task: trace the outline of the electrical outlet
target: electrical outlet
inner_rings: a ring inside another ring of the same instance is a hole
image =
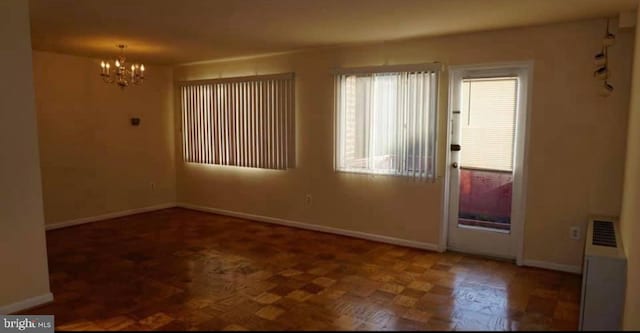
[[[581,237],[581,231],[580,227],[576,226],[572,226],[570,229],[570,238],[574,240],[579,240]]]
[[[312,196],[311,194],[307,194],[305,197],[305,205],[307,206],[311,206],[312,204]]]

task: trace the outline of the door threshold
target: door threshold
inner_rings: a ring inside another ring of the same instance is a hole
[[[490,260],[503,262],[517,264],[516,258],[512,258],[502,257],[490,254],[486,254],[466,252],[466,251],[455,248],[448,247],[446,251],[444,252],[448,252],[456,254],[461,254],[466,256],[473,257],[481,259],[486,259]]]

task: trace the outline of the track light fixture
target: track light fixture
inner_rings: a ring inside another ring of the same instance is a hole
[[[593,74],[596,79],[603,81],[603,85],[600,91],[600,96],[608,96],[612,93],[614,89],[612,85],[607,81],[609,79],[608,58],[608,47],[615,45],[615,35],[611,33],[609,27],[610,21],[611,20],[607,19],[606,30],[605,35],[602,41],[602,47],[601,51],[594,56],[594,60],[595,70]]]

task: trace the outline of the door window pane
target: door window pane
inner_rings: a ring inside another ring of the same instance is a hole
[[[461,123],[463,153],[461,155],[461,163],[463,167],[497,170],[511,171],[513,160],[513,142],[515,131],[515,121],[517,98],[517,78],[505,78],[475,79],[467,79],[462,81],[462,103],[460,125]]]
[[[460,153],[459,202],[459,225],[482,227],[510,231],[513,178],[513,160],[518,81],[516,77],[502,77],[500,78],[466,79],[462,81],[462,101],[460,125],[462,148]]]

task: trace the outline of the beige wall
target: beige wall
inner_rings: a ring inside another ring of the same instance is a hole
[[[435,244],[440,241],[445,140],[447,75],[443,72],[439,118],[439,178],[433,185],[396,177],[335,173],[332,168],[333,154],[333,85],[331,68],[340,67],[429,62],[436,60],[450,65],[534,60],[533,85],[528,154],[528,184],[524,258],[574,266],[581,266],[583,242],[569,240],[569,227],[573,225],[585,226],[589,214],[618,215],[620,211],[629,95],[629,76],[633,33],[618,32],[618,42],[611,50],[612,83],[617,89],[609,99],[598,96],[599,85],[592,77],[592,57],[600,49],[605,23],[604,19],[537,27],[373,44],[354,47],[321,49],[298,53],[234,61],[205,63],[178,67],[173,71],[175,80],[186,80],[284,72],[296,72],[297,169],[277,171],[188,164],[180,162],[180,152],[177,161],[177,197],[180,202],[371,233]],[[312,207],[304,207],[306,193],[314,195]],[[179,134],[176,147],[180,147]]]
[[[638,91],[640,87],[640,34],[637,33],[640,29],[636,26],[635,51],[633,58],[632,89],[635,93],[631,96],[628,131],[624,192],[621,219],[623,245],[627,255],[628,265],[624,328],[628,330],[640,330],[640,95]],[[637,13],[640,24],[640,8]]]
[[[0,277],[0,309],[20,301],[49,294],[49,286],[39,163],[37,133],[32,74],[29,17],[27,1],[19,0],[2,0],[0,4],[0,71],[3,77],[0,81],[0,188]]]
[[[175,202],[175,176],[174,159],[172,70],[167,67],[148,66],[147,79],[142,86],[131,86],[122,91],[119,87],[103,83],[98,75],[100,60],[42,52],[34,52],[33,62],[37,113],[38,117],[45,214],[46,223],[50,224],[109,213]],[[137,127],[130,125],[130,117],[141,117],[141,124]]]

